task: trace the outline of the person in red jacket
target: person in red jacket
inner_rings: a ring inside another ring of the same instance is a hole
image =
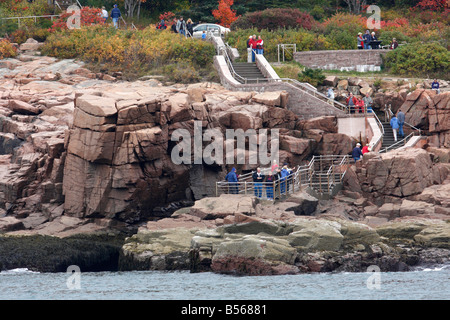
[[[250,47],[252,50],[252,62],[255,62],[256,56],[255,56],[257,48],[257,42],[256,35],[253,35],[251,40],[249,42]]]
[[[357,98],[353,96],[353,93],[351,92],[350,91],[349,96],[346,100],[347,105],[350,111],[350,113],[355,113],[355,108],[357,104]]]
[[[258,36],[257,45],[257,51],[256,49],[257,54],[263,54],[263,48],[264,42],[261,37],[262,36]]]

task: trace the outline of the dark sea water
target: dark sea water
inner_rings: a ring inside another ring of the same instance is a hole
[[[359,273],[329,273],[276,276],[240,277],[210,273],[169,272],[149,271],[115,272],[69,273],[44,273],[32,272],[25,269],[18,269],[0,272],[0,300],[172,300],[337,300],[398,300],[450,300],[450,265],[441,265],[428,268],[418,268],[414,271],[405,272]]]

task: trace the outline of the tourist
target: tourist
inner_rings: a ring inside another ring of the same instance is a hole
[[[366,144],[362,149],[361,154],[362,152],[362,156],[363,155],[367,153],[371,151],[370,150],[368,144]]]
[[[254,193],[256,197],[261,198],[262,196],[262,192],[263,184],[265,177],[262,173],[260,168],[257,168],[257,169],[253,174],[252,176],[254,184]]]
[[[371,43],[373,41],[378,41],[378,40],[376,36],[375,32],[372,32],[371,35],[370,39]],[[373,47],[371,44],[371,49],[377,49],[379,48],[378,45],[374,44]]]
[[[159,24],[157,25],[157,29],[159,30],[163,30],[167,29],[167,25],[166,25],[164,20],[161,20]]]
[[[177,24],[177,20],[175,18],[172,23],[172,24],[171,28],[172,32],[176,33],[178,32],[176,26]]]
[[[108,18],[108,11],[104,8],[106,7],[102,6],[102,11],[101,15],[104,20],[104,23],[106,23]]]
[[[403,127],[405,122],[405,114],[400,110],[399,112],[398,110],[397,116],[399,127],[399,136],[404,137]]]
[[[256,35],[253,35],[251,41],[250,41],[252,57],[252,62],[255,62],[256,60],[256,56],[257,42]]]
[[[355,148],[352,151],[352,158],[354,159],[355,163],[360,160],[363,155],[360,146],[361,148],[361,144],[359,143],[357,143]]]
[[[225,179],[229,184],[229,193],[236,194],[238,194],[238,177],[236,173],[236,169],[233,167],[230,172],[226,175]]]
[[[247,41],[247,62],[250,63],[251,63],[252,59],[252,53],[251,48],[252,36],[250,35],[248,40]]]
[[[117,4],[115,4],[111,12],[111,19],[112,17],[113,24],[116,29],[118,28],[118,21],[121,16],[121,13],[118,7],[117,8]]]
[[[193,37],[193,23],[191,19],[189,18],[186,23],[187,33],[188,37]]]
[[[274,197],[275,199],[278,197],[276,196],[280,194],[280,187],[281,171],[279,167],[278,167],[274,173],[274,181],[279,183],[275,183]]]
[[[357,48],[360,49],[364,49],[364,37],[363,39],[362,34],[363,33],[359,32],[357,38]]]
[[[358,111],[358,113],[363,113],[364,111],[364,103],[363,99],[358,99],[357,97],[357,101],[355,105],[355,106]]]
[[[286,187],[287,179],[289,175],[289,171],[287,165],[284,165],[281,171],[280,172],[280,188],[281,194],[286,194]]]
[[[276,160],[273,160],[271,168],[272,173],[273,172],[275,172],[278,168],[279,167]]]
[[[357,98],[353,96],[353,93],[351,92],[350,91],[349,96],[346,100],[347,105],[349,110],[350,110],[350,113],[355,113],[355,107],[357,102]]]
[[[179,33],[181,39],[184,36],[186,36],[186,29],[187,31],[186,23],[183,19],[183,17],[179,17],[181,18],[177,21],[176,27],[177,33]]]
[[[398,43],[396,39],[397,38],[393,38],[393,39],[389,47],[389,49],[390,49],[392,50],[397,48],[398,47]]]
[[[269,200],[273,200],[273,191],[274,181],[274,177],[271,171],[270,171],[267,176],[265,182],[264,181],[266,191],[266,195],[268,199]]]
[[[372,113],[372,111],[373,99],[371,98],[369,93],[366,93],[365,97],[363,98],[364,106],[364,107],[368,113]]]
[[[390,121],[390,124],[393,131],[394,139],[395,143],[397,140],[397,132],[399,128],[399,123],[398,118],[394,115]]]
[[[334,104],[335,95],[333,89],[333,87],[329,87],[327,92],[328,102],[329,103],[332,105]]]
[[[364,49],[371,49],[370,44],[370,40],[371,38],[369,29],[368,31],[367,29],[364,35],[363,34],[364,44]]]
[[[257,54],[263,54],[263,48],[264,42],[261,37],[262,36],[258,36],[258,39],[256,45],[256,50]]]
[[[434,81],[432,83],[431,88],[436,91],[436,94],[440,94],[440,90],[439,88],[440,86],[438,81],[436,80],[438,79],[434,79]]]

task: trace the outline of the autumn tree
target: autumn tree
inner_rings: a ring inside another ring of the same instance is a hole
[[[232,22],[233,22],[238,18],[236,15],[236,11],[231,9],[232,4],[233,6],[234,0],[219,0],[219,2],[218,9],[213,10],[212,13],[216,20],[218,20],[220,24],[224,26],[229,28]]]

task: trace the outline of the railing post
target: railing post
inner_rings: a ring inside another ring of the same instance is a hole
[[[245,181],[244,184],[244,194],[247,195],[247,181]]]
[[[218,183],[216,180],[215,189],[216,197],[218,197]]]

